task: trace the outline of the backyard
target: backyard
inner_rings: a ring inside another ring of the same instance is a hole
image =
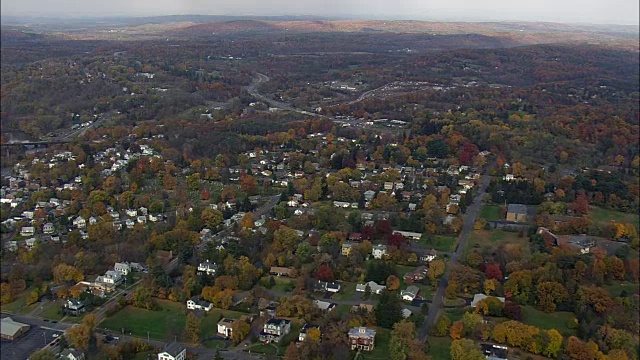
[[[181,337],[186,324],[186,307],[181,303],[176,303],[163,300],[158,300],[159,310],[152,311],[131,306],[127,306],[102,322],[99,326],[118,333],[123,331],[132,335],[143,337],[148,337],[158,340],[163,340],[172,339],[176,336]]]
[[[480,211],[479,216],[481,218],[483,218],[489,221],[494,220],[499,220],[503,219],[501,206],[497,205],[483,205]]]
[[[517,244],[523,256],[529,255],[530,251],[528,238],[525,236],[520,237],[518,232],[513,232],[496,229],[494,230],[474,230],[470,235],[469,241],[467,243],[463,253],[467,254],[473,247],[483,249],[483,248],[496,250],[501,244]]]
[[[571,320],[575,318],[574,314],[570,312],[558,312],[548,313],[538,310],[531,306],[522,306],[523,319],[523,323],[540,328],[545,330],[554,329],[558,330],[563,336],[575,335],[575,330],[569,329],[568,325]]]
[[[424,236],[418,241],[418,245],[423,248],[428,249],[432,248],[438,251],[449,252],[453,252],[456,246],[458,238],[456,236],[438,235],[428,237]]]
[[[604,225],[611,222],[613,220],[617,222],[624,223],[629,223],[633,224],[637,226],[640,221],[640,216],[636,213],[628,213],[611,210],[592,206],[590,209],[589,217],[598,225]]]

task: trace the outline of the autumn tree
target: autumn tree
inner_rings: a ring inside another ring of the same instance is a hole
[[[185,332],[185,336],[190,342],[194,344],[198,343],[200,335],[200,319],[192,312],[188,312],[186,318]]]
[[[459,320],[453,323],[450,328],[450,332],[449,333],[452,340],[456,340],[460,339],[463,335],[464,329],[464,325],[463,321]]]
[[[445,314],[441,314],[438,318],[434,327],[432,330],[433,335],[437,337],[441,337],[446,336],[449,332],[451,326],[451,322],[450,318],[446,315]]]
[[[486,359],[486,358],[479,348],[472,340],[466,339],[459,339],[453,341],[451,345],[451,356],[452,360],[482,360]]]
[[[40,349],[29,356],[29,360],[56,360],[59,358],[53,354],[50,349]]]
[[[431,261],[430,261],[428,265],[428,271],[427,275],[428,275],[430,280],[433,282],[440,277],[444,273],[446,265],[444,261],[440,259],[435,259]]]
[[[201,214],[201,218],[204,224],[209,228],[215,229],[219,227],[222,223],[224,219],[221,211],[209,208],[205,208]]]
[[[0,285],[0,304],[7,304],[11,302],[12,302],[13,298],[12,290],[10,284],[6,282],[2,282]]]
[[[557,282],[542,282],[537,285],[536,290],[537,297],[538,301],[538,307],[543,311],[550,313],[555,311],[556,305],[565,301],[568,299],[569,295],[565,287],[561,284]]]
[[[315,274],[315,277],[320,280],[325,281],[333,281],[334,279],[334,275],[333,271],[330,266],[326,264],[321,264]]]
[[[386,288],[391,291],[396,290],[398,290],[400,287],[400,281],[397,276],[393,275],[389,275],[386,280]]]
[[[404,360],[408,358],[410,351],[410,345],[415,340],[416,332],[414,323],[406,320],[394,324],[389,343],[389,355],[391,360]]]
[[[231,339],[236,345],[243,341],[245,337],[249,334],[251,330],[251,326],[246,321],[240,320],[236,320],[232,325],[232,335]]]
[[[53,269],[53,274],[54,282],[57,284],[69,283],[78,282],[83,280],[84,276],[80,270],[73,266],[62,263],[58,265]]]

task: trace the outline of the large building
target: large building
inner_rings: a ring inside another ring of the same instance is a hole
[[[12,341],[20,337],[30,329],[30,325],[25,324],[21,323],[15,321],[9,317],[1,319],[0,326],[0,337],[3,339],[10,340]]]
[[[365,351],[373,351],[375,344],[375,340],[376,330],[365,327],[357,327],[351,329],[348,334],[351,347],[352,351],[353,350],[357,349]]]

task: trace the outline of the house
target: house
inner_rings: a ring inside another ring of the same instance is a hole
[[[134,227],[135,223],[134,221],[130,219],[126,219],[125,222],[125,224],[128,229],[132,229]]]
[[[30,325],[25,324],[14,321],[11,317],[6,317],[1,319],[0,324],[0,338],[11,341],[15,340],[21,336],[25,333],[30,329]]]
[[[213,307],[211,303],[204,301],[200,301],[198,297],[196,296],[195,296],[186,301],[187,309],[192,310],[203,310],[206,312],[210,311]]]
[[[159,353],[157,360],[186,360],[186,348],[180,344],[176,342],[172,342],[166,346],[164,350]]]
[[[581,254],[588,254],[593,247],[594,247],[596,243],[595,241],[596,237],[588,236],[583,234],[581,235],[568,235],[558,236],[557,239],[558,245],[564,245],[575,250]]]
[[[403,300],[412,302],[417,296],[419,292],[419,288],[418,287],[414,285],[409,285],[406,290],[402,290],[400,294]]]
[[[83,229],[86,228],[86,223],[85,219],[80,216],[77,217],[77,218],[73,220],[73,226],[74,226],[79,229]]]
[[[147,221],[146,215],[139,215],[141,216],[137,216],[136,221],[141,224],[145,224]]]
[[[230,339],[232,335],[232,328],[235,321],[237,321],[233,319],[223,318],[217,323],[217,333],[218,335],[227,339]]]
[[[349,256],[350,254],[354,244],[349,242],[346,242],[342,244],[341,250],[341,254],[344,256]]]
[[[281,267],[271,267],[269,273],[272,275],[283,276],[292,277],[295,273],[295,269],[291,268]]]
[[[339,283],[333,282],[327,282],[319,280],[315,283],[314,289],[315,291],[320,292],[328,292],[337,293],[340,289],[341,287]]]
[[[334,303],[329,302],[320,300],[314,300],[314,304],[321,310],[325,312],[328,312],[335,308],[336,304]]]
[[[491,297],[484,294],[478,293],[480,294],[475,294],[471,303],[471,307],[474,308],[476,307],[479,302],[489,297]],[[505,302],[505,298],[503,297],[496,297],[497,299],[503,303]]]
[[[77,316],[84,312],[85,310],[85,304],[81,300],[74,298],[67,298],[63,306],[63,310],[65,313],[69,313],[73,315]]]
[[[348,239],[351,242],[360,242],[363,240],[362,235],[361,233],[350,233]]]
[[[507,360],[508,352],[508,347],[499,345],[491,344],[481,344],[481,350],[488,360]]]
[[[35,227],[31,226],[24,226],[26,227],[22,227],[20,233],[21,236],[33,236],[35,233]]]
[[[217,264],[209,262],[209,260],[207,260],[203,263],[199,263],[197,270],[202,273],[206,273],[206,274],[211,276],[215,275],[218,267]]]
[[[45,223],[43,226],[43,233],[46,234],[53,234],[55,231],[54,225],[51,223]]]
[[[27,250],[30,251],[32,250],[36,243],[36,238],[30,238],[25,240],[25,245]]]
[[[372,201],[375,197],[376,192],[372,190],[368,190],[364,192],[364,197],[365,201]]]
[[[126,276],[131,272],[131,268],[129,264],[127,263],[122,263],[116,262],[114,265],[114,269],[115,271],[120,273],[124,276]]]
[[[89,225],[95,225],[97,222],[97,218],[93,216],[92,215],[89,219]]]
[[[405,238],[415,240],[420,240],[421,236],[422,238],[422,233],[411,232],[407,231],[399,231],[397,230],[392,233],[396,234],[395,233],[402,235]]]
[[[437,257],[437,252],[435,249],[431,249],[427,251],[427,252],[420,256],[420,260],[424,262],[429,262],[433,260]]]
[[[376,330],[365,327],[354,327],[348,331],[349,341],[352,350],[373,351],[375,344],[375,340]]]
[[[102,276],[98,276],[96,279],[96,283],[99,283],[106,284],[108,288],[113,288],[118,285],[122,283],[123,279],[121,273],[116,271],[109,270]]]
[[[356,312],[362,311],[369,312],[373,312],[374,310],[374,306],[370,304],[366,304],[362,303],[358,305],[353,305],[350,311],[355,313]]]
[[[305,323],[301,329],[299,334],[298,341],[301,342],[305,340],[307,333],[309,330],[314,328],[318,330],[320,330],[319,326],[318,325],[314,325],[309,323]]]
[[[77,350],[73,348],[67,348],[60,353],[60,359],[69,360],[84,360],[85,358],[84,353],[81,351]]]
[[[259,337],[260,341],[264,343],[280,342],[281,339],[290,332],[291,325],[291,321],[285,319],[273,318],[265,322],[265,323]]]
[[[369,287],[372,295],[373,294],[381,294],[382,292],[386,287],[387,286],[377,284],[377,283],[373,281],[369,281],[369,282],[362,284],[357,284],[356,287],[356,291],[359,292],[365,292],[366,290],[367,284]]]
[[[381,259],[386,256],[387,252],[387,246],[383,244],[379,244],[372,247],[372,256],[376,259]]]
[[[520,204],[509,204],[507,209],[506,220],[514,222],[527,222],[527,212],[528,210],[526,205]]]
[[[420,266],[416,268],[416,269],[405,274],[404,277],[405,282],[410,283],[411,283],[423,280],[427,275],[428,270],[427,266]]]

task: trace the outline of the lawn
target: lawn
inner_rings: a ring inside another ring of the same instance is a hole
[[[48,301],[44,306],[44,308],[40,314],[38,315],[46,319],[53,320],[60,321],[63,317],[61,309],[62,306],[60,302],[56,301]]]
[[[609,292],[612,297],[619,297],[622,291],[626,291],[628,295],[635,294],[640,294],[640,284],[636,283],[626,282],[617,282],[612,284],[601,286]]]
[[[273,276],[274,280],[275,280],[275,284],[270,290],[276,291],[279,292],[291,292],[291,291],[295,286],[294,280],[285,277]],[[268,282],[270,275],[267,275],[260,280],[261,283],[265,283]]]
[[[457,321],[462,319],[465,312],[464,308],[460,307],[458,308],[448,308],[444,309],[444,314],[446,314],[451,320],[453,322]]]
[[[389,350],[390,330],[379,327],[376,328],[375,345],[374,350],[370,352],[361,352],[361,359],[370,360],[385,360],[389,359]]]
[[[166,301],[158,301],[159,310],[154,311],[128,306],[124,308],[102,322],[100,327],[119,333],[124,329],[125,333],[130,333],[135,336],[146,337],[148,332],[150,338],[161,340],[166,340],[169,336],[172,340],[174,335],[181,337],[185,327],[186,319],[185,308],[183,304]]]
[[[502,211],[500,206],[498,205],[483,205],[480,211],[479,217],[490,221],[493,220],[501,220],[502,218]]]
[[[258,353],[270,355],[276,355],[276,353],[280,354],[278,351],[278,347],[274,344],[265,344],[267,345],[260,343],[253,345],[246,348],[246,351],[254,353]]]
[[[202,342],[202,343],[206,348],[213,349],[222,349],[226,348],[227,345],[225,341],[221,340],[217,340],[211,339],[213,340],[207,340]]]
[[[467,243],[463,253],[467,254],[473,247],[478,248],[496,249],[503,244],[514,244],[519,246],[522,256],[527,256],[530,252],[528,239],[524,236],[519,238],[519,233],[496,229],[494,230],[474,230],[470,235],[469,241]]]
[[[332,296],[332,299],[339,300],[352,300],[356,291],[356,284],[351,282],[341,282],[340,285],[340,291]]]
[[[452,342],[449,336],[442,337],[438,337],[428,336],[428,347],[427,354],[431,356],[432,359],[445,360],[451,359],[450,352],[451,342]]]
[[[34,288],[28,288],[22,292],[12,303],[6,304],[1,305],[1,310],[5,311],[22,314],[28,314],[40,305],[39,301],[30,305],[26,305],[26,299],[30,293]]]
[[[438,251],[449,252],[453,252],[456,246],[458,238],[454,236],[436,235],[428,238],[424,237],[417,242],[422,247],[428,249],[432,248]]]
[[[629,223],[633,224],[637,226],[640,220],[640,216],[636,213],[627,213],[591,206],[589,217],[598,225],[604,225],[614,220],[621,223]]]
[[[568,328],[568,324],[571,319],[575,318],[574,314],[570,312],[562,312],[546,313],[538,310],[531,306],[522,306],[523,319],[523,323],[540,328],[545,330],[552,329],[552,328],[558,330],[562,335],[566,336],[575,334],[574,330]]]

